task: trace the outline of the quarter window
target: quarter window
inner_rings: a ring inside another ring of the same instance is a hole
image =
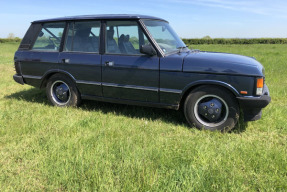
[[[78,22],[70,23],[69,28],[67,34],[64,50],[65,51],[86,52],[99,52],[99,43],[100,25],[100,21],[87,21],[83,22]]]
[[[59,23],[45,23],[42,27],[42,29],[38,35],[38,36],[34,44],[32,49],[35,50],[54,51],[59,51],[60,46],[63,33],[65,27],[65,23],[63,22]]]
[[[107,21],[106,34],[106,53],[119,54],[123,54],[134,55],[141,54],[140,51],[140,46],[150,43],[149,42],[141,29],[136,21]]]

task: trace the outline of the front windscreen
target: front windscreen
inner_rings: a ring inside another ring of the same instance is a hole
[[[174,31],[167,22],[158,20],[143,20],[144,23],[147,28],[152,36],[158,44],[164,53],[167,54],[176,51],[185,47],[187,47]]]

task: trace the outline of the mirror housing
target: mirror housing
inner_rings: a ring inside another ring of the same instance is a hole
[[[157,54],[156,50],[155,50],[151,44],[148,44],[140,46],[140,52],[144,54],[146,54],[150,56],[153,56]]]
[[[38,36],[38,37],[42,37],[44,34],[41,30]]]

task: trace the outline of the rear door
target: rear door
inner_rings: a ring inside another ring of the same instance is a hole
[[[103,96],[105,97],[131,100],[149,102],[159,102],[158,87],[159,89],[159,60],[158,56],[148,56],[140,53],[139,49],[141,45],[148,44],[149,42],[139,25],[137,21],[106,21],[105,40],[105,53],[102,57],[102,80]]]
[[[69,73],[75,78],[79,91],[84,95],[91,95],[102,96],[101,83],[101,55],[99,54],[100,38],[100,30],[101,22],[96,20],[91,20],[89,21],[77,21],[69,23],[63,50],[60,54],[59,59],[59,68],[64,71]]]

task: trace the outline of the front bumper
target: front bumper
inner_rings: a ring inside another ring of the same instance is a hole
[[[24,80],[22,75],[15,74],[14,76],[13,74],[13,79],[18,83],[24,85]]]
[[[271,101],[271,99],[268,87],[265,84],[264,87],[262,96],[258,97],[237,97],[238,100],[240,105],[241,109],[243,109],[244,116],[244,120],[247,121],[254,121],[260,119],[262,114],[262,108],[266,107]]]

